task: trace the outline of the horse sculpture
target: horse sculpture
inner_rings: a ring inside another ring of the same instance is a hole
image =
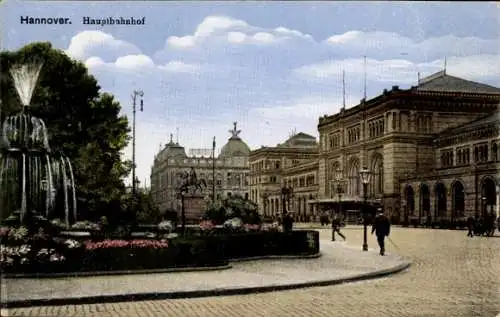
[[[202,192],[207,186],[205,180],[203,179],[197,179],[197,176],[195,171],[192,167],[189,172],[185,171],[182,175],[181,177],[183,180],[183,184],[181,187],[186,190],[193,187],[195,192],[198,191]]]

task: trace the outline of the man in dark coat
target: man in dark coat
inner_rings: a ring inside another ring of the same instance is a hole
[[[474,235],[474,224],[475,222],[473,217],[471,216],[470,215],[467,219],[467,226],[468,230],[467,237],[471,237],[471,239]]]
[[[282,221],[283,227],[283,231],[286,232],[291,232],[293,229],[293,219],[288,212],[285,211],[283,215],[283,219]]]
[[[340,232],[341,222],[340,217],[337,215],[336,214],[333,218],[332,223],[332,241],[335,241],[335,233],[339,233],[337,234],[342,237],[344,241],[346,240],[345,236]]]
[[[379,212],[375,218],[373,223],[372,230],[372,235],[375,231],[377,238],[377,239],[380,249],[380,255],[384,256],[385,252],[385,242],[384,240],[386,236],[389,236],[390,232],[390,227],[391,225],[389,220],[383,213]]]

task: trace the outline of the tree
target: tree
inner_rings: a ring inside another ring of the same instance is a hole
[[[135,216],[136,220],[140,223],[156,223],[160,221],[161,217],[159,209],[154,202],[151,192],[148,190],[139,190],[137,194],[137,208],[135,211]]]
[[[1,120],[19,111],[22,106],[17,95],[9,70],[12,65],[20,63],[29,63],[36,59],[44,62],[31,102],[30,109],[31,113],[45,121],[47,128],[52,152],[62,151],[68,156],[73,165],[77,192],[79,213],[86,218],[97,219],[104,215],[113,218],[113,213],[119,213],[122,207],[120,202],[125,194],[124,177],[130,172],[131,163],[122,161],[120,152],[128,145],[129,137],[128,119],[124,116],[120,116],[120,105],[111,94],[101,93],[96,79],[90,74],[84,64],[68,57],[63,51],[52,48],[51,43],[32,43],[14,52],[0,52],[0,85],[2,103]]]

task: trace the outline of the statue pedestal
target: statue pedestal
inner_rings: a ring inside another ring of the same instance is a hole
[[[186,219],[186,224],[197,224],[200,222],[200,218],[204,215],[205,203],[204,196],[200,194],[184,194],[184,207]],[[183,219],[181,214],[179,211],[178,219]]]

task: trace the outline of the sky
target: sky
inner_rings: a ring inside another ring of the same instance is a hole
[[[443,69],[445,57],[447,74],[500,87],[500,28],[499,7],[496,3],[476,2],[293,2],[178,2],[122,1],[104,2],[24,1],[4,0],[0,7],[1,50],[16,50],[27,44],[38,41],[48,41],[74,59],[84,62],[104,92],[112,93],[121,103],[123,114],[129,116],[131,123],[132,105],[131,95],[134,90],[144,91],[144,112],[137,112],[136,136],[137,174],[140,181],[148,183],[154,157],[161,146],[169,142],[170,134],[186,148],[210,148],[215,135],[218,151],[227,141],[236,120],[243,139],[252,149],[284,142],[293,130],[318,137],[317,126],[319,116],[335,114],[343,104],[343,71],[345,75],[345,99],[347,108],[357,105],[363,97],[366,77],[366,92],[368,99],[395,85],[406,88],[417,84],[418,72],[422,78]],[[96,19],[111,17],[145,19],[145,25],[86,25],[82,23],[84,16]],[[19,23],[22,16],[70,18],[71,25],[28,25]],[[131,158],[131,145],[124,152],[124,158]]]

